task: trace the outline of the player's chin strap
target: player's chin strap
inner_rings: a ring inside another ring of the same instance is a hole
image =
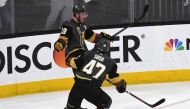
[[[160,105],[165,102],[165,98],[160,99],[160,100],[153,104],[150,104],[138,97],[132,93],[128,91],[124,91],[127,93],[138,100],[150,107],[153,108],[159,105]],[[109,79],[106,79],[108,82],[115,86]]]

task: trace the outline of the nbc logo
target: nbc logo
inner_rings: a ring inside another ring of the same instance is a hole
[[[170,39],[169,41],[165,43],[164,51],[179,51],[184,50],[183,42],[178,39]]]

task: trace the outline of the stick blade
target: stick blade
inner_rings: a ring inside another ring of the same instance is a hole
[[[164,98],[160,100],[151,106],[153,108],[165,102],[167,100]]]
[[[135,20],[137,21],[143,18],[143,16],[144,18],[147,13],[149,8],[149,5],[148,4],[144,6],[143,12],[140,17]]]
[[[149,7],[148,3],[147,5],[145,5],[143,12],[144,13],[146,13],[148,11]]]
[[[147,6],[146,4],[143,10],[143,13],[141,17],[144,17],[148,11],[149,7],[148,3]]]

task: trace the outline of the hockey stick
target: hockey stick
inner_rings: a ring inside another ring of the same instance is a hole
[[[160,99],[160,100],[153,104],[150,104],[146,102],[140,98],[128,91],[124,91],[129,94],[140,101],[152,108],[156,107],[161,104],[165,102],[165,98]]]
[[[153,108],[165,102],[165,98],[160,99],[160,100],[153,104],[148,103],[135,95],[132,93],[128,91],[124,91],[135,98],[145,104],[152,108]],[[115,86],[115,84],[113,84],[110,80],[106,79],[108,82]]]
[[[135,21],[131,23],[119,31],[113,35],[111,36],[114,37],[116,36],[125,30],[129,27],[130,27],[140,20],[145,17],[145,16],[148,11],[149,5],[145,5],[145,6],[141,15],[141,16],[134,20]]]

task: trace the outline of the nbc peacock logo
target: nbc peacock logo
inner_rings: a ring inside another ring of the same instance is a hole
[[[170,39],[169,41],[165,43],[164,51],[180,51],[184,50],[183,42],[178,39]]]

